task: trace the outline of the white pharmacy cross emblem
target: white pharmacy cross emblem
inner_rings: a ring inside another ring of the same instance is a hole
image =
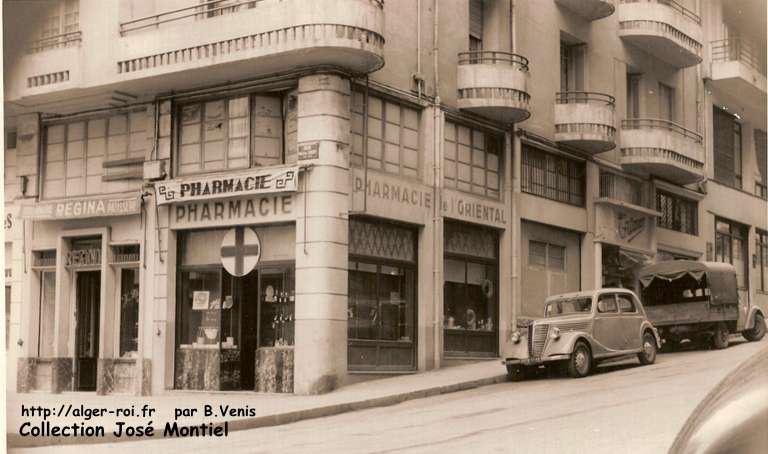
[[[238,277],[244,276],[254,269],[260,260],[261,250],[261,244],[258,236],[250,227],[236,227],[229,230],[222,241],[221,248],[221,262],[225,269],[232,275]]]

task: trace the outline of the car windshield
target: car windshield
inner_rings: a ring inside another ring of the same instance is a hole
[[[592,300],[590,297],[581,297],[579,298],[565,298],[551,301],[546,306],[545,317],[550,317],[578,313],[587,313],[591,312]]]

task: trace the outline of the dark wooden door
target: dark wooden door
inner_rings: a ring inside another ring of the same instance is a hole
[[[242,310],[241,333],[242,338],[241,347],[241,371],[240,376],[242,390],[254,390],[255,386],[255,355],[258,344],[258,306],[259,300],[258,271],[252,271],[249,274],[239,279],[240,281],[239,304]]]
[[[75,361],[76,380],[75,385],[77,391],[94,391],[96,387],[99,338],[100,284],[100,271],[90,271],[88,272],[77,272],[76,277],[76,330]]]

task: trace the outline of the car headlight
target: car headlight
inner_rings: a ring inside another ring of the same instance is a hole
[[[551,339],[556,340],[560,338],[560,329],[557,327],[553,327],[550,332],[550,334],[549,334]]]
[[[511,335],[511,341],[516,344],[517,343],[519,343],[521,338],[521,333],[518,331],[514,331]]]

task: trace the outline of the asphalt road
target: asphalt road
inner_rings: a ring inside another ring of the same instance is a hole
[[[179,453],[391,453],[512,453],[519,452],[556,453],[665,453],[690,413],[712,388],[741,362],[768,345],[768,340],[757,343],[738,343],[723,351],[686,351],[659,355],[655,365],[641,367],[634,361],[602,366],[591,376],[578,380],[547,374],[519,383],[504,383],[462,392],[406,402],[398,405],[349,413],[285,425],[230,433],[228,438],[204,439],[162,439],[139,442],[15,450],[10,452],[37,453],[131,452],[172,454]]]

